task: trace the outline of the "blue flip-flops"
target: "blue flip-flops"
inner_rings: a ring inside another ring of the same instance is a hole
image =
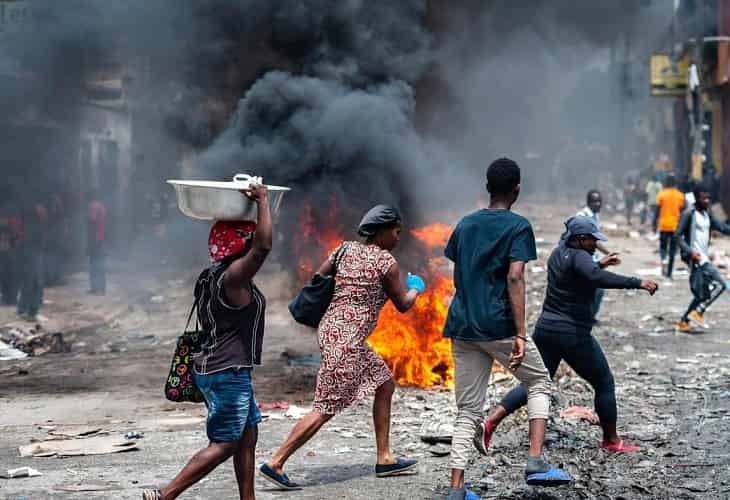
[[[528,485],[539,486],[548,486],[548,487],[564,485],[570,483],[573,479],[568,473],[552,465],[549,465],[547,471],[541,472],[526,473],[526,481]]]
[[[279,489],[286,490],[298,490],[303,489],[301,485],[291,481],[286,474],[278,474],[274,471],[265,463],[259,468],[259,474],[264,478],[276,485]]]
[[[480,500],[480,496],[474,492],[470,490],[467,489],[466,492],[465,496],[465,500]]]
[[[480,500],[480,496],[476,493],[468,489],[464,488],[450,488],[448,494],[447,492],[446,500]]]
[[[417,460],[397,458],[396,463],[390,464],[376,464],[375,468],[376,476],[379,477],[386,477],[398,475],[413,470],[418,464]]]

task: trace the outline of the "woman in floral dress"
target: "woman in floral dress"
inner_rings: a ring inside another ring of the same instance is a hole
[[[400,312],[406,312],[413,306],[419,293],[424,291],[425,286],[421,277],[409,275],[405,285],[401,282],[399,265],[390,252],[399,244],[401,229],[401,218],[394,208],[380,204],[367,213],[359,226],[358,233],[365,238],[364,242],[349,241],[344,243],[323,263],[318,272],[322,275],[331,275],[336,271],[336,281],[333,299],[318,328],[318,339],[322,358],[317,380],[313,410],[296,424],[288,437],[271,459],[260,468],[261,475],[283,489],[301,489],[300,485],[291,481],[283,471],[284,464],[292,454],[314,436],[322,426],[334,416],[371,393],[375,393],[373,412],[377,448],[376,475],[380,477],[396,475],[414,469],[418,461],[395,457],[391,454],[389,441],[391,401],[395,386],[391,372],[383,360],[367,346],[366,339],[376,327],[379,313],[389,298]]]

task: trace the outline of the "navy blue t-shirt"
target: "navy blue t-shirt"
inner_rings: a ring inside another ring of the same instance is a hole
[[[533,229],[527,219],[508,210],[483,209],[464,217],[456,227],[445,249],[445,256],[455,263],[454,278],[456,292],[450,305],[443,333],[444,337],[469,341],[489,341],[513,337],[516,333],[507,287],[507,279],[510,263],[517,261],[528,262],[537,258]]]

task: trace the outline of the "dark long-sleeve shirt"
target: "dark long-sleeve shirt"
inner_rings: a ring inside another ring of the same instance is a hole
[[[641,280],[612,273],[601,268],[598,263],[594,262],[591,254],[584,250],[570,247],[564,239],[553,252],[548,260],[548,284],[542,313],[537,323],[538,327],[553,331],[577,334],[589,334],[594,324],[593,303],[597,289],[636,289],[641,287]]]

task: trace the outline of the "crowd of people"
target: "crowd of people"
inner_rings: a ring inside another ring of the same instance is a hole
[[[711,208],[719,193],[719,183],[714,168],[710,167],[703,171],[702,181],[695,181],[685,178],[680,182],[670,169],[664,169],[644,176],[637,181],[633,176],[628,176],[623,193],[626,203],[626,215],[629,225],[637,203],[641,204],[640,217],[641,225],[648,222],[659,243],[657,250],[661,260],[661,276],[672,281],[677,251],[689,271],[690,287],[693,297],[686,311],[675,325],[676,332],[692,334],[708,328],[704,315],[707,310],[727,289],[727,282],[711,259],[710,245],[713,231],[730,235],[730,225],[721,221],[711,213]],[[578,213],[591,218],[600,226],[599,214],[601,205],[601,195],[596,191],[590,191],[585,209]],[[601,290],[596,295],[596,315],[600,304]],[[607,250],[599,244],[598,249],[606,254]]]
[[[526,405],[529,423],[529,444],[524,480],[530,485],[557,486],[571,483],[571,475],[548,462],[543,453],[553,377],[561,360],[571,366],[595,391],[595,407],[603,433],[600,447],[612,453],[633,453],[640,448],[623,440],[617,430],[618,413],[614,377],[600,344],[592,334],[603,289],[641,289],[654,296],[659,287],[656,282],[609,272],[607,268],[621,264],[619,255],[608,250],[605,235],[600,229],[601,193],[589,191],[585,208],[565,222],[565,230],[548,261],[548,283],[542,311],[532,336],[528,336],[525,321],[525,267],[538,256],[531,222],[510,210],[519,197],[521,182],[519,165],[502,157],[486,169],[490,205],[466,216],[456,226],[443,252],[454,264],[455,291],[442,333],[450,339],[455,369],[456,416],[451,449],[451,474],[447,500],[462,500],[479,498],[465,487],[465,472],[473,449],[486,455],[494,432],[507,416]],[[241,499],[254,499],[255,450],[260,419],[250,372],[259,363],[264,332],[265,300],[253,280],[272,247],[272,230],[266,188],[254,185],[245,194],[258,203],[257,222],[217,222],[210,231],[209,249],[213,265],[203,270],[194,290],[203,337],[199,351],[194,354],[194,381],[202,393],[208,409],[206,428],[209,442],[167,486],[143,491],[143,500],[172,500],[232,456]],[[358,229],[363,241],[346,241],[321,264],[319,275],[334,276],[333,297],[317,329],[322,360],[317,379],[312,410],[296,424],[279,448],[258,469],[258,474],[284,491],[303,488],[284,471],[287,460],[332,418],[372,393],[376,451],[374,473],[378,478],[412,472],[419,462],[392,454],[389,437],[391,404],[395,383],[386,363],[365,343],[387,299],[402,313],[412,307],[427,286],[420,277],[409,274],[404,283],[399,264],[390,252],[398,245],[404,222],[395,208],[379,204],[365,215]],[[717,278],[706,258],[711,230],[730,231],[709,213],[710,196],[701,185],[696,189],[694,208],[682,216],[672,236],[686,258],[710,278]],[[509,370],[520,383],[483,417],[486,389],[494,360]],[[693,302],[690,309],[701,314],[723,289],[718,280],[708,279],[709,298]],[[671,196],[657,192],[658,219]],[[671,178],[663,184],[671,190]]]
[[[63,284],[73,260],[73,249],[70,243],[72,219],[68,200],[59,194],[44,195],[29,193],[24,197],[6,196],[0,208],[0,297],[3,305],[16,306],[18,317],[28,321],[36,321],[38,312],[43,305],[44,288]],[[103,261],[106,220],[106,208],[95,193],[89,197],[86,216],[86,230],[89,236],[88,251],[89,257],[90,293],[105,294],[105,270]]]

